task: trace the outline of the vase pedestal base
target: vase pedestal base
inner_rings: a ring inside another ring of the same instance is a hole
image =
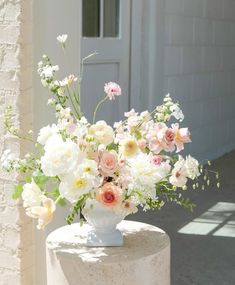
[[[123,244],[123,237],[121,232],[117,229],[112,230],[108,232],[104,232],[91,229],[88,233],[87,235],[87,239],[86,246],[93,247],[93,246],[104,247],[109,246],[107,247],[114,246],[122,246]]]
[[[147,224],[129,221],[123,221],[116,227],[123,235],[124,241],[123,246],[116,247],[110,246],[88,246],[88,238],[91,227],[85,223],[81,228],[78,223],[60,228],[51,233],[47,239],[47,285],[78,285],[76,284],[91,285],[97,284],[104,285],[141,285],[145,284],[152,285],[170,285],[170,241],[168,236],[165,232],[158,228]]]

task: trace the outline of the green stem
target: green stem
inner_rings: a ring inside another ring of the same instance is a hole
[[[94,111],[93,116],[93,125],[95,123],[96,115],[97,112],[102,103],[104,103],[108,98],[108,96],[104,97],[101,101],[99,101]]]
[[[74,110],[76,114],[76,116],[79,120],[80,116],[79,113],[76,108],[76,107],[72,98],[72,94],[71,96],[70,91],[68,87],[67,86],[67,90],[69,97],[70,101],[72,104]]]

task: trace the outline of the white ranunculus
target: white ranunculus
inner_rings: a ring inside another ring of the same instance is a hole
[[[74,203],[78,200],[80,196],[88,193],[92,190],[94,186],[93,183],[93,179],[89,176],[82,173],[78,171],[76,171],[72,173],[67,174],[69,175],[64,176],[59,186],[59,191],[61,196],[68,200],[69,202]]]
[[[33,179],[32,180],[32,181],[33,182],[24,184],[23,189],[22,196],[23,202],[23,206],[26,208],[30,207],[39,206],[41,205],[42,197],[42,193],[40,189]]]
[[[194,158],[189,155],[186,158],[185,162],[185,166],[187,174],[187,177],[191,179],[195,179],[200,174],[199,169],[199,162]]]
[[[45,145],[47,141],[51,136],[56,134],[58,131],[58,127],[54,124],[51,126],[49,125],[40,129],[39,134],[37,140],[37,142],[41,144],[41,145]]]
[[[46,176],[57,176],[64,175],[72,171],[78,165],[80,158],[81,160],[79,148],[76,143],[75,143],[70,139],[63,141],[61,135],[52,135],[47,141],[44,148],[46,153],[41,158],[41,165],[43,172]]]
[[[114,137],[114,133],[112,127],[108,125],[107,125],[105,121],[99,121],[95,124],[90,126],[89,133],[91,135],[101,144],[107,145],[113,142]]]

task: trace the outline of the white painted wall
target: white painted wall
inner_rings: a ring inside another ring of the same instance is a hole
[[[185,122],[191,129],[193,142],[188,150],[199,156],[202,159],[210,159],[218,157],[235,148],[235,114],[234,110],[235,104],[235,71],[235,0],[165,0],[165,45],[164,82],[164,89],[165,93],[171,92],[172,96],[181,102],[186,117]]]
[[[30,146],[10,135],[5,132],[3,125],[4,118],[3,114],[6,106],[12,105],[15,114],[14,121],[15,126],[20,126],[22,132],[32,128],[32,106],[31,101],[33,88],[32,79],[32,0],[13,0],[11,1],[1,1],[0,4],[0,157],[5,149],[11,149],[16,156],[22,156]],[[21,203],[18,201],[13,201],[11,197],[14,190],[14,184],[17,183],[18,177],[13,173],[7,173],[0,169],[0,284],[33,285],[34,263],[34,246],[32,221],[26,216]]]

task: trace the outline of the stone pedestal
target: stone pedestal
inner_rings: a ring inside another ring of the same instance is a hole
[[[91,227],[86,224],[81,227],[77,224],[61,227],[50,234],[47,239],[47,285],[130,285],[170,285],[170,241],[168,235],[159,228],[143,223],[128,221],[123,221],[117,226],[124,233],[124,246],[120,247],[85,247],[87,233]]]

